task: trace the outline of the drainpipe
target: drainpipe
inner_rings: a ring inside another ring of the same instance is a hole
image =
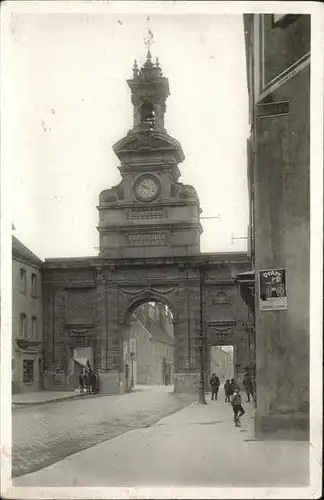
[[[204,276],[203,272],[200,267],[199,272],[200,270],[200,336],[199,340],[200,362],[200,375],[199,394],[199,398],[198,402],[201,404],[207,404],[205,397],[204,371],[204,351],[205,339],[204,316],[204,291],[203,287],[204,281]]]
[[[109,280],[105,279],[105,315],[106,337],[105,341],[106,343],[106,357],[105,355],[106,361],[106,370],[108,373],[108,281]]]
[[[55,358],[55,292],[53,289],[52,304],[52,316],[53,314],[52,321],[52,325],[53,329],[52,336],[52,342],[53,346],[52,353],[52,361],[54,364]]]

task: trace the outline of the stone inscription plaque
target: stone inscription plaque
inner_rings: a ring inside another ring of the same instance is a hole
[[[128,218],[132,220],[158,220],[162,218],[162,209],[160,208],[133,208],[129,210],[128,214]]]
[[[164,233],[160,233],[154,232],[156,233],[137,234],[133,234],[129,235],[129,243],[135,246],[156,246],[165,245],[166,238],[166,234]]]

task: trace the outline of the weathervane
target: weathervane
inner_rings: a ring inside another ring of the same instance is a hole
[[[153,32],[151,31],[150,26],[150,18],[148,15],[147,20],[148,24],[148,28],[147,33],[148,31],[147,37],[144,38],[144,43],[147,48],[147,59],[151,60],[151,54],[150,50],[152,45],[154,42],[153,38],[154,38]]]

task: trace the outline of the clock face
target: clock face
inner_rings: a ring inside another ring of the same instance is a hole
[[[143,177],[138,180],[136,184],[135,192],[137,197],[142,200],[149,201],[156,197],[158,195],[159,191],[159,186],[157,181],[152,177],[146,176],[148,177]]]

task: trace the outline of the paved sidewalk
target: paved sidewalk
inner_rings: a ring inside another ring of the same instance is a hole
[[[221,401],[212,402],[208,399],[208,405],[199,405],[195,403],[161,420],[151,427],[132,430],[120,436],[68,457],[61,461],[34,473],[19,477],[13,481],[13,486],[113,486],[117,487],[152,486],[242,487],[277,486],[308,486],[309,446],[307,442],[271,441],[254,441],[253,436],[253,405],[245,404],[246,413],[242,419],[242,428],[235,428],[233,424],[231,406]]]
[[[50,403],[60,401],[77,397],[82,397],[88,394],[85,392],[80,394],[80,390],[70,391],[54,391],[39,390],[41,391],[27,393],[15,394],[12,395],[12,403],[14,406],[27,405],[34,405]]]

